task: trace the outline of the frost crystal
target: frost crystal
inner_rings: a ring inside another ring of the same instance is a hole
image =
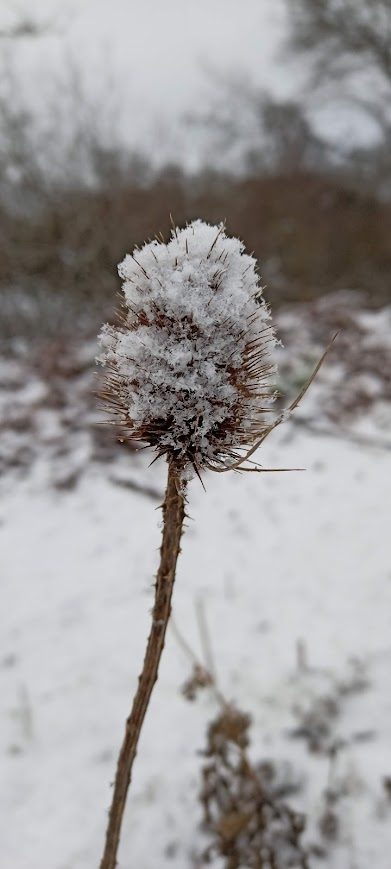
[[[124,298],[121,326],[103,326],[99,339],[102,352],[97,360],[110,368],[104,396],[125,436],[149,443],[161,455],[173,457],[185,475],[206,468],[219,469],[238,459],[237,449],[250,449],[268,427],[267,415],[274,397],[268,384],[275,367],[270,363],[269,352],[277,344],[257,276],[255,259],[244,253],[243,242],[226,236],[223,225],[211,226],[198,220],[183,229],[174,229],[167,245],[156,240],[128,255],[119,266]]]

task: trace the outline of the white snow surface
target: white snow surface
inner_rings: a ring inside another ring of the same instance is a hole
[[[191,454],[199,468],[222,458],[232,446],[251,445],[271,420],[264,417],[274,396],[267,389],[270,376],[276,372],[270,357],[276,344],[273,328],[268,324],[270,314],[262,295],[254,258],[245,253],[243,242],[226,236],[223,224],[215,227],[197,219],[183,229],[174,229],[168,245],[154,240],[125,258],[119,267],[127,314],[127,324],[118,328],[106,325],[102,330],[100,340],[102,352],[97,361],[114,369],[116,379],[120,381],[124,420],[130,424],[135,437],[149,441],[148,431],[154,432],[160,420],[171,420],[169,427],[158,436],[157,448],[167,448],[181,458]],[[265,372],[254,380],[254,366],[264,366]]]
[[[317,826],[330,776],[330,761],[326,753],[311,754],[290,735],[305,711],[346,680],[351,658],[361,661],[368,688],[343,694],[339,713],[332,721],[331,741],[342,741],[333,771],[333,784],[341,794],[335,806],[341,826],[336,842],[324,840],[326,857],[309,865],[335,869],[388,869],[391,849],[391,805],[382,781],[391,771],[391,567],[389,533],[390,453],[296,430],[289,421],[267,441],[259,458],[266,467],[306,467],[305,473],[250,475],[205,475],[206,494],[196,480],[189,485],[189,521],[182,543],[173,608],[176,625],[199,657],[203,655],[194,604],[203,601],[220,689],[253,717],[251,757],[291,762],[303,778],[303,791],[290,800],[308,815],[308,840],[319,841]],[[99,864],[117,753],[141,665],[153,598],[152,580],[157,567],[160,516],[153,501],[111,482],[103,466],[91,466],[77,487],[65,494],[46,489],[38,467],[25,481],[3,488],[0,517],[2,609],[0,674],[2,703],[0,799],[0,864],[7,869],[91,869]],[[191,853],[199,853],[208,840],[199,831],[201,812],[197,798],[206,728],[218,709],[212,695],[206,692],[190,704],[178,690],[190,672],[190,662],[170,630],[160,672],[142,736],[125,817],[119,869],[194,869]],[[166,470],[164,461],[149,468],[147,452],[126,457],[134,476],[163,493]],[[219,860],[208,865],[221,869]]]

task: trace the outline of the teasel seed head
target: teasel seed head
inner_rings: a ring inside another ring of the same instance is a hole
[[[277,342],[259,281],[255,259],[247,254],[241,241],[226,235],[224,224],[215,227],[197,219],[181,230],[174,227],[168,244],[155,240],[127,255],[119,267],[123,293],[122,315],[119,326],[103,325],[99,338],[101,351],[98,360],[108,371],[102,396],[123,437],[143,442],[175,462],[185,480],[205,469],[222,470],[240,466],[244,452],[252,451],[270,429],[272,404],[276,395],[270,382],[276,371],[271,357]]]

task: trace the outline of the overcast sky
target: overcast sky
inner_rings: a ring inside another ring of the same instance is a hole
[[[29,104],[39,106],[50,104],[50,96],[57,87],[59,101],[62,93],[60,81],[68,76],[70,63],[81,71],[86,90],[98,105],[97,111],[109,115],[108,106],[116,113],[116,121],[127,141],[136,144],[142,143],[146,150],[170,145],[170,136],[177,143],[177,120],[185,113],[207,107],[213,88],[213,75],[243,77],[282,98],[300,94],[304,79],[302,62],[289,57],[284,44],[287,28],[286,0],[144,0],[0,0],[0,26],[7,27],[25,15],[51,27],[47,36],[35,39],[13,41],[9,48],[17,62]],[[345,109],[338,115],[334,109],[324,122],[328,132],[342,128],[342,135],[348,135],[351,120],[347,119]]]

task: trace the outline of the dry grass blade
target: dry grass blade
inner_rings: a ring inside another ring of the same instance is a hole
[[[250,717],[224,698],[217,683],[207,623],[203,606],[197,601],[197,618],[206,665],[202,663],[175,626],[176,637],[193,665],[192,675],[184,684],[182,691],[187,700],[194,701],[199,691],[206,688],[211,689],[218,704],[218,712],[208,727],[207,744],[204,752],[205,762],[202,769],[202,783],[199,796],[203,811],[203,826],[212,841],[202,858],[209,864],[211,857],[222,858],[224,869],[240,869],[245,866],[262,869],[309,869],[307,850],[301,841],[305,826],[305,818],[287,804],[286,798],[300,789],[301,783],[287,768],[281,773],[274,762],[266,761],[254,764],[248,756]]]
[[[216,472],[221,473],[232,470],[238,470],[250,472],[263,472],[275,470],[283,471],[290,470],[304,470],[302,469],[272,469],[244,468],[243,463],[249,460],[251,457],[261,445],[269,434],[283,422],[285,421],[289,414],[295,410],[313,382],[322,365],[331,349],[337,337],[338,331],[333,337],[322,355],[309,379],[304,385],[292,403],[279,416],[276,421],[266,428],[253,446],[246,454],[230,465],[220,468],[214,468]]]

